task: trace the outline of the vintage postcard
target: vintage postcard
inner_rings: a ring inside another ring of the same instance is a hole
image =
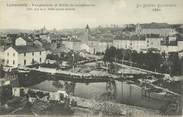
[[[176,116],[182,116],[183,92],[183,0],[0,0],[0,116],[58,116],[81,117],[115,117],[153,117]]]

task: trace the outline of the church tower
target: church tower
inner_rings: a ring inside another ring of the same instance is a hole
[[[82,37],[82,42],[87,44],[88,42],[90,31],[89,25],[87,24],[84,30],[83,39]]]
[[[85,30],[85,32],[89,33],[90,31],[89,25],[87,23]]]

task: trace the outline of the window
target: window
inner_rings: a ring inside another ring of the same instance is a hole
[[[40,50],[40,56],[42,54]]]
[[[9,64],[9,60],[7,60],[7,64]]]
[[[13,53],[13,56],[15,56],[15,53]]]
[[[15,60],[13,60],[13,66],[15,64]]]
[[[26,60],[24,60],[24,65],[26,65]]]
[[[24,53],[24,56],[26,56],[26,53]]]
[[[40,57],[40,59],[40,64],[42,61]]]
[[[9,53],[7,53],[7,56],[9,56]]]
[[[32,56],[34,56],[34,52],[32,52]]]

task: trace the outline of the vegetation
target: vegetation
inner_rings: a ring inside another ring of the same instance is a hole
[[[5,71],[3,69],[3,65],[1,65],[0,68],[0,78],[3,78],[5,75]]]
[[[115,47],[111,47],[106,49],[103,60],[105,62],[113,63],[114,62],[122,62],[122,60],[124,64],[130,65],[141,68],[153,71],[155,71],[163,73],[167,73],[171,75],[181,75],[181,64],[183,67],[183,59],[179,59],[178,54],[179,53],[170,53],[168,57],[165,56],[165,53],[154,53],[152,49],[148,50],[147,53],[141,53],[143,52],[138,53],[134,50],[124,49],[116,49]]]
[[[57,55],[52,54],[48,54],[46,58],[46,59],[55,60],[59,60],[59,56]]]
[[[53,81],[52,85],[53,83],[53,87],[54,86],[59,89],[62,89],[64,86],[61,82],[57,81]]]

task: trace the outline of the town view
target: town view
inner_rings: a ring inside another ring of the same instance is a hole
[[[183,76],[183,24],[173,24],[152,22],[152,23],[131,24],[119,25],[116,24],[105,26],[100,25],[95,27],[90,26],[90,24],[83,24],[83,28],[63,29],[49,29],[45,26],[33,30],[11,29],[0,29],[0,115],[31,115],[35,116],[44,115],[66,115],[76,117],[96,116],[100,117],[111,116],[122,116],[127,117],[146,116],[165,116],[169,115],[178,116],[182,116]]]

